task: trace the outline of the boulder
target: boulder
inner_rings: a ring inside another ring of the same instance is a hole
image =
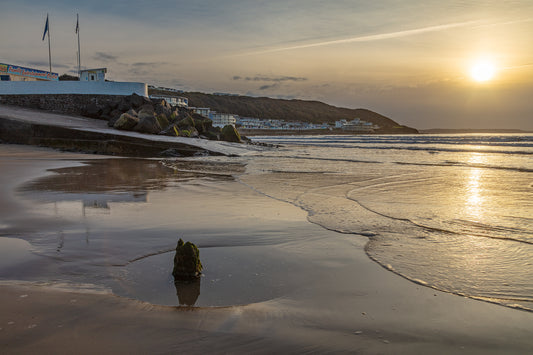
[[[178,121],[178,118],[180,114],[179,110],[177,108],[173,108],[172,112],[171,113],[169,117],[168,115],[169,122],[174,122]]]
[[[221,135],[221,140],[231,142],[235,142],[239,143],[241,142],[241,138],[239,133],[235,127],[231,125],[227,125],[222,128]]]
[[[122,98],[121,99],[116,108],[122,112],[125,112],[129,110],[130,109],[132,105],[131,102],[131,98],[128,96],[126,96]]]
[[[122,114],[122,112],[118,110],[114,109],[116,110],[111,111],[109,120],[108,121],[108,125],[109,127],[113,127],[116,122],[120,117]]]
[[[88,104],[83,111],[83,116],[85,116],[93,118],[100,118],[100,117],[102,113],[102,109],[97,105],[93,103],[89,104]]]
[[[182,239],[180,238],[177,244],[175,257],[174,258],[174,265],[172,274],[176,281],[181,280],[194,280],[200,277],[202,269],[202,265],[199,256],[199,250],[196,245],[190,242],[184,243]]]
[[[155,103],[153,107],[155,112],[157,115],[162,114],[166,115],[168,117],[170,116],[172,112],[172,108],[165,100],[161,100],[161,102]]]
[[[153,113],[155,112],[154,109],[153,105],[150,103],[146,103],[144,104],[138,108],[138,110],[139,112],[145,110],[143,111],[148,111]]]
[[[145,108],[143,108],[138,112],[137,117],[141,120],[145,118],[150,118],[155,116],[155,114],[152,110]]]
[[[199,133],[197,129],[193,127],[189,130],[189,137],[192,138],[197,138],[199,137]]]
[[[164,114],[160,114],[156,116],[156,118],[159,124],[162,129],[166,129],[169,125],[169,121],[166,115]]]
[[[177,126],[180,128],[185,129],[187,129],[191,127],[195,127],[195,123],[193,118],[189,115],[187,115],[182,119],[177,122]]]
[[[175,125],[177,124],[172,124],[170,125],[160,132],[158,133],[161,135],[171,136],[176,137],[174,136],[179,136],[179,128]]]
[[[160,132],[161,131],[161,127],[158,122],[157,118],[152,114],[151,116],[139,116],[139,121],[137,125],[132,129],[135,131],[141,133],[156,134]]]
[[[115,129],[124,130],[131,130],[139,123],[139,119],[138,118],[127,113],[123,113],[119,118],[114,124],[113,126]]]
[[[142,106],[147,103],[151,103],[152,102],[148,99],[142,96],[138,95],[134,93],[130,97],[131,104],[134,108],[138,108]]]
[[[105,116],[110,117],[110,114],[113,109],[108,105],[107,105],[103,107],[102,110],[101,116]]]
[[[221,138],[221,131],[220,127],[211,127],[203,134],[210,140],[220,140]]]
[[[138,116],[138,113],[132,108],[130,109],[125,113],[127,113],[133,116]]]

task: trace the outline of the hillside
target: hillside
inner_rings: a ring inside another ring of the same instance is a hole
[[[182,96],[189,98],[189,106],[194,107],[207,107],[215,111],[225,113],[232,113],[244,117],[253,117],[265,119],[279,119],[287,121],[298,121],[315,123],[334,122],[342,119],[351,120],[355,118],[374,123],[383,128],[388,133],[392,130],[396,133],[417,133],[416,130],[402,126],[389,118],[372,111],[365,109],[352,109],[335,107],[318,101],[292,100],[276,99],[264,97],[234,96],[224,96],[208,94],[196,92],[187,92],[179,94],[171,92],[162,92],[158,90],[153,90],[153,94],[160,94]]]

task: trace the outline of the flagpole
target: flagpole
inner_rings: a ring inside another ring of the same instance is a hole
[[[51,54],[50,37],[50,25],[48,19],[48,13],[47,15],[48,30],[47,32],[48,36],[49,54],[49,65],[50,73],[52,73],[51,58]]]
[[[80,80],[81,78],[81,57],[80,46],[79,21],[79,14],[77,14],[77,22],[76,29],[78,41],[78,74]]]

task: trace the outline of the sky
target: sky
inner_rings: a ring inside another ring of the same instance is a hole
[[[48,42],[42,40],[46,17],[49,13],[53,72],[77,74],[77,56],[76,13],[80,16],[81,68],[108,68],[107,78],[116,81],[135,81],[189,91],[218,92],[289,99],[317,100],[341,107],[371,109],[402,124],[422,129],[435,128],[503,128],[533,130],[533,1],[494,1],[328,0],[187,0],[107,0],[3,0],[0,4],[0,62],[48,70]],[[476,79],[470,74],[474,67],[481,68],[486,62],[485,77]]]

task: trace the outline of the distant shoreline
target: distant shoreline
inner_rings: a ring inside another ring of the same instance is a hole
[[[338,129],[328,130],[323,129],[305,130],[293,130],[253,129],[246,129],[238,128],[241,135],[252,137],[255,136],[285,136],[328,135],[375,135],[402,134],[407,135],[416,133],[409,133],[399,132],[393,133],[389,131],[366,132],[346,131]],[[424,130],[420,129],[417,134],[531,134],[533,131],[514,129],[426,129]]]
[[[373,132],[349,131],[350,130],[334,129],[330,130],[326,129],[291,130],[271,129],[249,129],[237,128],[240,134],[246,136],[280,136],[297,135],[301,136],[308,135],[373,135],[388,134],[401,135],[418,134],[419,131],[406,127],[397,127],[399,128],[379,129]]]
[[[502,134],[506,133],[511,134],[533,133],[533,131],[524,130],[516,129],[419,129],[420,134],[444,134],[475,133],[481,133]]]

